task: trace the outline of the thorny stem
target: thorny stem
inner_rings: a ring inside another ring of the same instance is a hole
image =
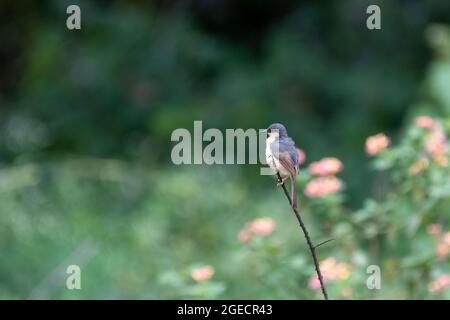
[[[316,273],[317,273],[321,288],[321,290],[325,300],[328,300],[328,296],[319,265],[317,258],[315,249],[319,246],[324,243],[319,244],[318,246],[314,246],[310,238],[309,234],[297,209],[293,207],[291,202],[291,198],[288,192],[284,183],[281,185],[288,200],[290,205],[293,210],[301,228],[305,237],[314,262]],[[279,173],[277,171],[278,181],[282,181]],[[292,184],[296,182],[291,181]],[[331,241],[330,239],[325,242]]]

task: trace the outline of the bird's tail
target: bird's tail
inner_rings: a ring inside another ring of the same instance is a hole
[[[296,176],[291,176],[291,203],[293,208],[297,209],[297,201],[296,184]]]

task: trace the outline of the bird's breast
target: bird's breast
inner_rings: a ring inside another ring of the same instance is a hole
[[[279,160],[277,156],[273,154],[273,143],[277,143],[270,137],[266,140],[266,152],[265,152],[267,164],[274,170],[278,172],[283,176],[289,175],[289,172],[281,165]]]

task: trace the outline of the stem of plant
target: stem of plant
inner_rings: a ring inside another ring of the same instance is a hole
[[[292,208],[301,228],[306,239],[315,267],[316,272],[320,283],[321,289],[323,295],[325,300],[328,300],[328,296],[322,275],[317,258],[315,249],[316,249],[311,240],[309,234],[303,221],[297,209],[293,207],[291,202],[291,198],[288,192],[284,183],[281,185],[288,200],[291,207]],[[277,171],[277,174],[279,181],[282,181],[279,173]],[[291,181],[292,184],[296,182]]]

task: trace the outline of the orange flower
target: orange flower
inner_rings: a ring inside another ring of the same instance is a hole
[[[336,266],[337,262],[335,258],[333,257],[329,257],[324,260],[322,260],[319,264],[320,268],[323,269],[324,272],[326,272],[332,269]]]
[[[380,133],[373,136],[368,137],[366,141],[366,151],[369,155],[373,156],[379,153],[388,147],[391,142],[390,141],[388,137],[383,133]]]
[[[435,124],[432,118],[428,116],[419,116],[415,118],[415,123],[416,127],[430,130],[434,128],[435,126]]]
[[[311,197],[324,197],[328,195],[333,194],[337,192],[341,189],[342,185],[340,180],[334,176],[328,176],[322,177],[315,178],[308,183],[305,188],[304,192],[306,196]]]
[[[388,137],[384,134],[383,133],[379,133],[379,134],[372,136],[368,137],[365,144],[365,148],[367,153],[372,156],[375,155],[379,153],[385,149],[390,145],[390,141]]]
[[[191,276],[195,281],[200,282],[206,281],[208,280],[214,275],[215,271],[213,267],[208,265],[206,266],[195,269],[191,272]]]
[[[338,159],[333,157],[328,157],[316,162],[314,162],[310,164],[308,169],[311,174],[320,175],[332,175],[337,173],[341,171],[343,167],[343,166],[342,162]]]
[[[352,296],[352,288],[350,287],[346,287],[342,289],[340,293],[342,297],[347,298],[348,298]]]
[[[318,263],[320,267],[322,274],[323,280],[325,283],[340,280],[345,280],[349,278],[351,271],[351,265],[344,263],[338,263],[334,257],[330,257]],[[310,278],[309,283],[310,288],[314,290],[320,290],[320,282],[316,274]]]
[[[414,176],[419,174],[425,170],[428,167],[429,163],[428,159],[426,158],[421,158],[421,159],[412,164],[409,169],[410,174]]]
[[[343,263],[338,263],[335,268],[335,275],[336,279],[343,280],[345,280],[349,278],[350,276],[350,265]]]
[[[449,161],[448,156],[447,154],[441,153],[435,153],[437,154],[433,155],[433,159],[438,166],[444,167],[448,166]]]

